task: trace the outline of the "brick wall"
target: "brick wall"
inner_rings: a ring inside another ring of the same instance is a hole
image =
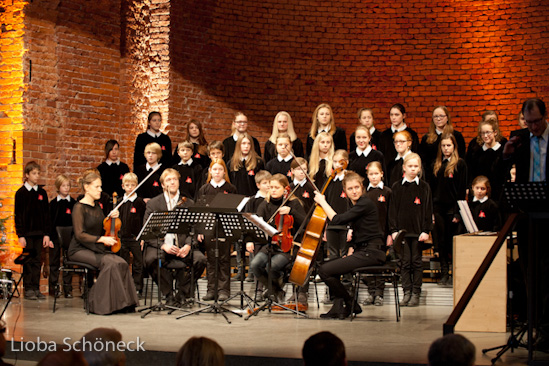
[[[116,138],[121,142],[123,160],[130,164],[135,136],[143,130],[147,113],[153,109],[162,111],[173,141],[178,142],[183,135],[183,126],[193,117],[205,122],[208,140],[227,137],[233,112],[240,109],[249,115],[251,132],[264,143],[270,133],[273,118],[277,111],[286,110],[292,114],[300,136],[304,139],[310,125],[311,113],[319,103],[328,102],[332,105],[337,123],[351,132],[356,123],[356,109],[365,106],[373,106],[380,129],[388,125],[388,108],[395,102],[403,103],[408,109],[408,123],[421,134],[426,132],[432,106],[443,103],[449,107],[455,124],[468,138],[472,136],[482,111],[493,108],[498,112],[505,134],[514,128],[519,105],[525,98],[536,95],[549,101],[549,31],[549,6],[543,1],[380,1],[343,0],[336,2],[266,0],[262,2],[243,0],[229,2],[178,0],[43,0],[27,3],[21,0],[4,1],[1,10],[0,67],[0,191],[10,205],[13,193],[22,181],[22,164],[34,158],[44,167],[44,181],[51,196],[54,192],[53,181],[57,174],[65,173],[75,180],[83,169],[98,165],[103,159],[103,145],[107,139]],[[11,165],[12,138],[17,142],[17,161]]]
[[[134,138],[127,93],[127,81],[124,64],[121,59],[120,48],[121,29],[120,24],[120,1],[97,1],[92,4],[85,0],[49,0],[29,3],[25,10],[25,63],[32,62],[32,75],[28,76],[25,93],[23,153],[24,161],[37,160],[42,166],[44,174],[43,183],[47,185],[50,198],[55,194],[53,183],[57,174],[67,174],[74,183],[84,169],[97,166],[104,159],[103,146],[108,139],[115,138],[121,142],[123,159],[127,160],[133,151],[125,146],[133,143]],[[75,187],[72,192],[78,193]]]
[[[288,2],[275,0],[259,2],[250,0],[231,2],[172,0],[172,93],[170,97],[172,119],[185,122],[194,117],[204,121],[209,130],[210,139],[229,135],[218,126],[227,126],[233,111],[241,109],[248,113],[253,123],[251,129],[263,142],[269,133],[274,115],[280,110],[287,110],[297,122],[299,134],[304,138],[310,126],[311,113],[320,102],[331,103],[337,123],[345,127],[349,136],[356,123],[356,111],[363,106],[374,107],[378,127],[389,126],[388,113],[391,105],[400,101],[407,107],[407,122],[421,134],[426,133],[432,108],[440,103],[448,106],[454,122],[467,138],[472,137],[483,110],[497,110],[505,134],[514,129],[520,104],[525,98],[537,95],[549,100],[549,31],[549,5],[543,1],[380,1],[345,0],[332,3],[306,0]]]

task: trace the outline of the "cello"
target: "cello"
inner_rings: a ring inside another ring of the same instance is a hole
[[[294,284],[302,287],[306,284],[312,270],[311,266],[316,259],[319,247],[326,224],[327,216],[323,208],[316,203],[313,213],[305,229],[302,241],[296,257],[290,274],[289,281]],[[334,170],[324,185],[321,194],[325,193],[326,189],[333,178],[347,168],[347,161],[341,161],[342,166],[338,169]],[[312,182],[307,173],[305,173],[308,180]],[[317,187],[315,186],[316,190],[319,191]]]

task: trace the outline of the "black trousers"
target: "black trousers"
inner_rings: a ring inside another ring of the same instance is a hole
[[[43,245],[43,236],[25,236],[26,244],[26,249],[34,252],[27,263],[23,267],[23,283],[25,290],[39,291],[40,281],[41,257]]]
[[[132,271],[132,275],[136,289],[137,291],[141,291],[143,287],[143,255],[141,249],[140,243],[135,240],[121,240],[121,248],[118,254],[130,265],[130,252],[133,257]]]
[[[435,208],[434,218],[435,216],[435,223],[432,232],[435,249],[439,253],[439,257],[441,262],[441,267],[443,275],[448,274],[449,268],[452,263],[453,245],[453,237],[458,231],[458,223],[452,223],[454,216],[452,213],[444,213],[444,209],[439,213]]]
[[[162,294],[167,297],[174,296],[173,289],[173,280],[175,279],[177,283],[177,288],[178,296],[184,298],[189,298],[191,293],[191,281],[190,275],[191,263],[190,254],[183,258],[178,257],[171,255],[167,255],[164,251],[160,249],[161,262],[160,275],[160,284],[157,283]],[[145,264],[154,281],[157,282],[158,274],[158,252],[156,247],[146,246],[144,253],[144,258]],[[202,253],[198,250],[193,250],[193,259],[194,281],[198,280],[206,267],[206,259]]]
[[[420,294],[421,292],[423,271],[422,254],[417,237],[406,237],[402,249],[401,266],[402,286],[405,293],[409,293]]]
[[[49,280],[48,278],[49,286],[49,292],[53,293],[57,287],[59,279],[59,269],[61,264],[61,260],[63,257],[63,253],[67,253],[68,247],[70,243],[66,243],[66,247],[62,247],[58,239],[54,236],[52,239],[54,246],[53,248],[49,248]],[[63,292],[67,294],[72,292],[72,272],[63,271]]]
[[[231,243],[225,240],[219,240],[219,246],[218,250],[219,256],[219,266],[217,276],[215,271],[216,259],[216,241],[215,236],[205,235],[205,244],[207,259],[207,276],[208,280],[207,287],[207,292],[211,294],[215,293],[215,286],[216,280],[218,285],[218,291],[227,295],[230,295],[230,251]]]
[[[356,268],[379,265],[385,262],[386,257],[384,252],[378,249],[369,249],[366,247],[359,247],[352,255],[326,262],[319,267],[319,275],[329,288],[331,294],[336,298],[342,298],[347,302],[351,300],[352,298],[341,282],[340,276],[351,272]]]

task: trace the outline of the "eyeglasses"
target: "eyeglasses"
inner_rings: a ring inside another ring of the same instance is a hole
[[[490,136],[495,133],[492,131],[486,131],[484,132],[480,132],[480,135],[483,136]]]
[[[395,140],[394,143],[396,145],[404,144],[410,140]]]
[[[448,116],[444,115],[433,115],[433,119],[442,119]]]

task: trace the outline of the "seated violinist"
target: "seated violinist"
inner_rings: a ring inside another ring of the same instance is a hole
[[[144,262],[146,267],[152,275],[153,280],[157,282],[158,274],[158,244],[160,247],[161,263],[159,288],[162,294],[166,299],[168,305],[176,306],[183,305],[191,299],[190,260],[191,238],[185,235],[168,234],[157,243],[156,239],[147,242],[144,252]],[[164,193],[153,198],[147,203],[144,218],[144,223],[154,211],[171,211],[178,207],[190,207],[194,202],[189,199],[182,198],[179,191],[179,183],[180,175],[176,170],[169,168],[162,173],[160,180]],[[194,271],[194,278],[195,282],[200,277],[206,266],[206,258],[198,249],[194,249],[192,266]],[[174,296],[172,288],[173,279],[170,269],[175,269],[175,276],[177,280],[177,292]]]
[[[368,196],[363,196],[364,188],[362,183],[363,178],[355,172],[348,172],[343,179],[342,183],[344,191],[351,202],[352,207],[339,215],[327,202],[325,196],[315,191],[315,200],[325,211],[331,225],[350,225],[352,230],[351,247],[348,248],[347,256],[326,262],[319,268],[319,275],[329,288],[330,292],[334,297],[334,304],[328,313],[319,315],[323,318],[335,318],[344,319],[350,315],[353,299],[341,282],[340,277],[345,274],[352,272],[356,268],[384,264],[386,256],[382,249],[383,245],[382,236],[379,226],[377,209],[375,204]],[[362,311],[359,305],[355,302],[354,313],[358,314]]]
[[[269,185],[269,193],[258,209],[257,215],[261,217],[274,227],[276,220],[276,215],[291,215],[294,220],[292,234],[297,230],[305,218],[305,212],[299,200],[295,197],[290,197],[282,207],[282,205],[286,193],[289,192],[289,183],[285,175],[279,174],[275,174],[271,179]],[[274,300],[282,303],[285,298],[285,293],[283,290],[283,280],[284,270],[290,262],[291,256],[290,252],[285,253],[278,245],[273,244],[273,253],[271,260],[271,276],[273,293],[268,295]],[[272,244],[262,244],[250,265],[250,269],[254,274],[255,278],[263,284],[265,288],[269,288],[267,268],[268,264],[268,246]],[[247,250],[254,253],[254,243],[247,243]],[[274,216],[274,219],[269,220]]]

